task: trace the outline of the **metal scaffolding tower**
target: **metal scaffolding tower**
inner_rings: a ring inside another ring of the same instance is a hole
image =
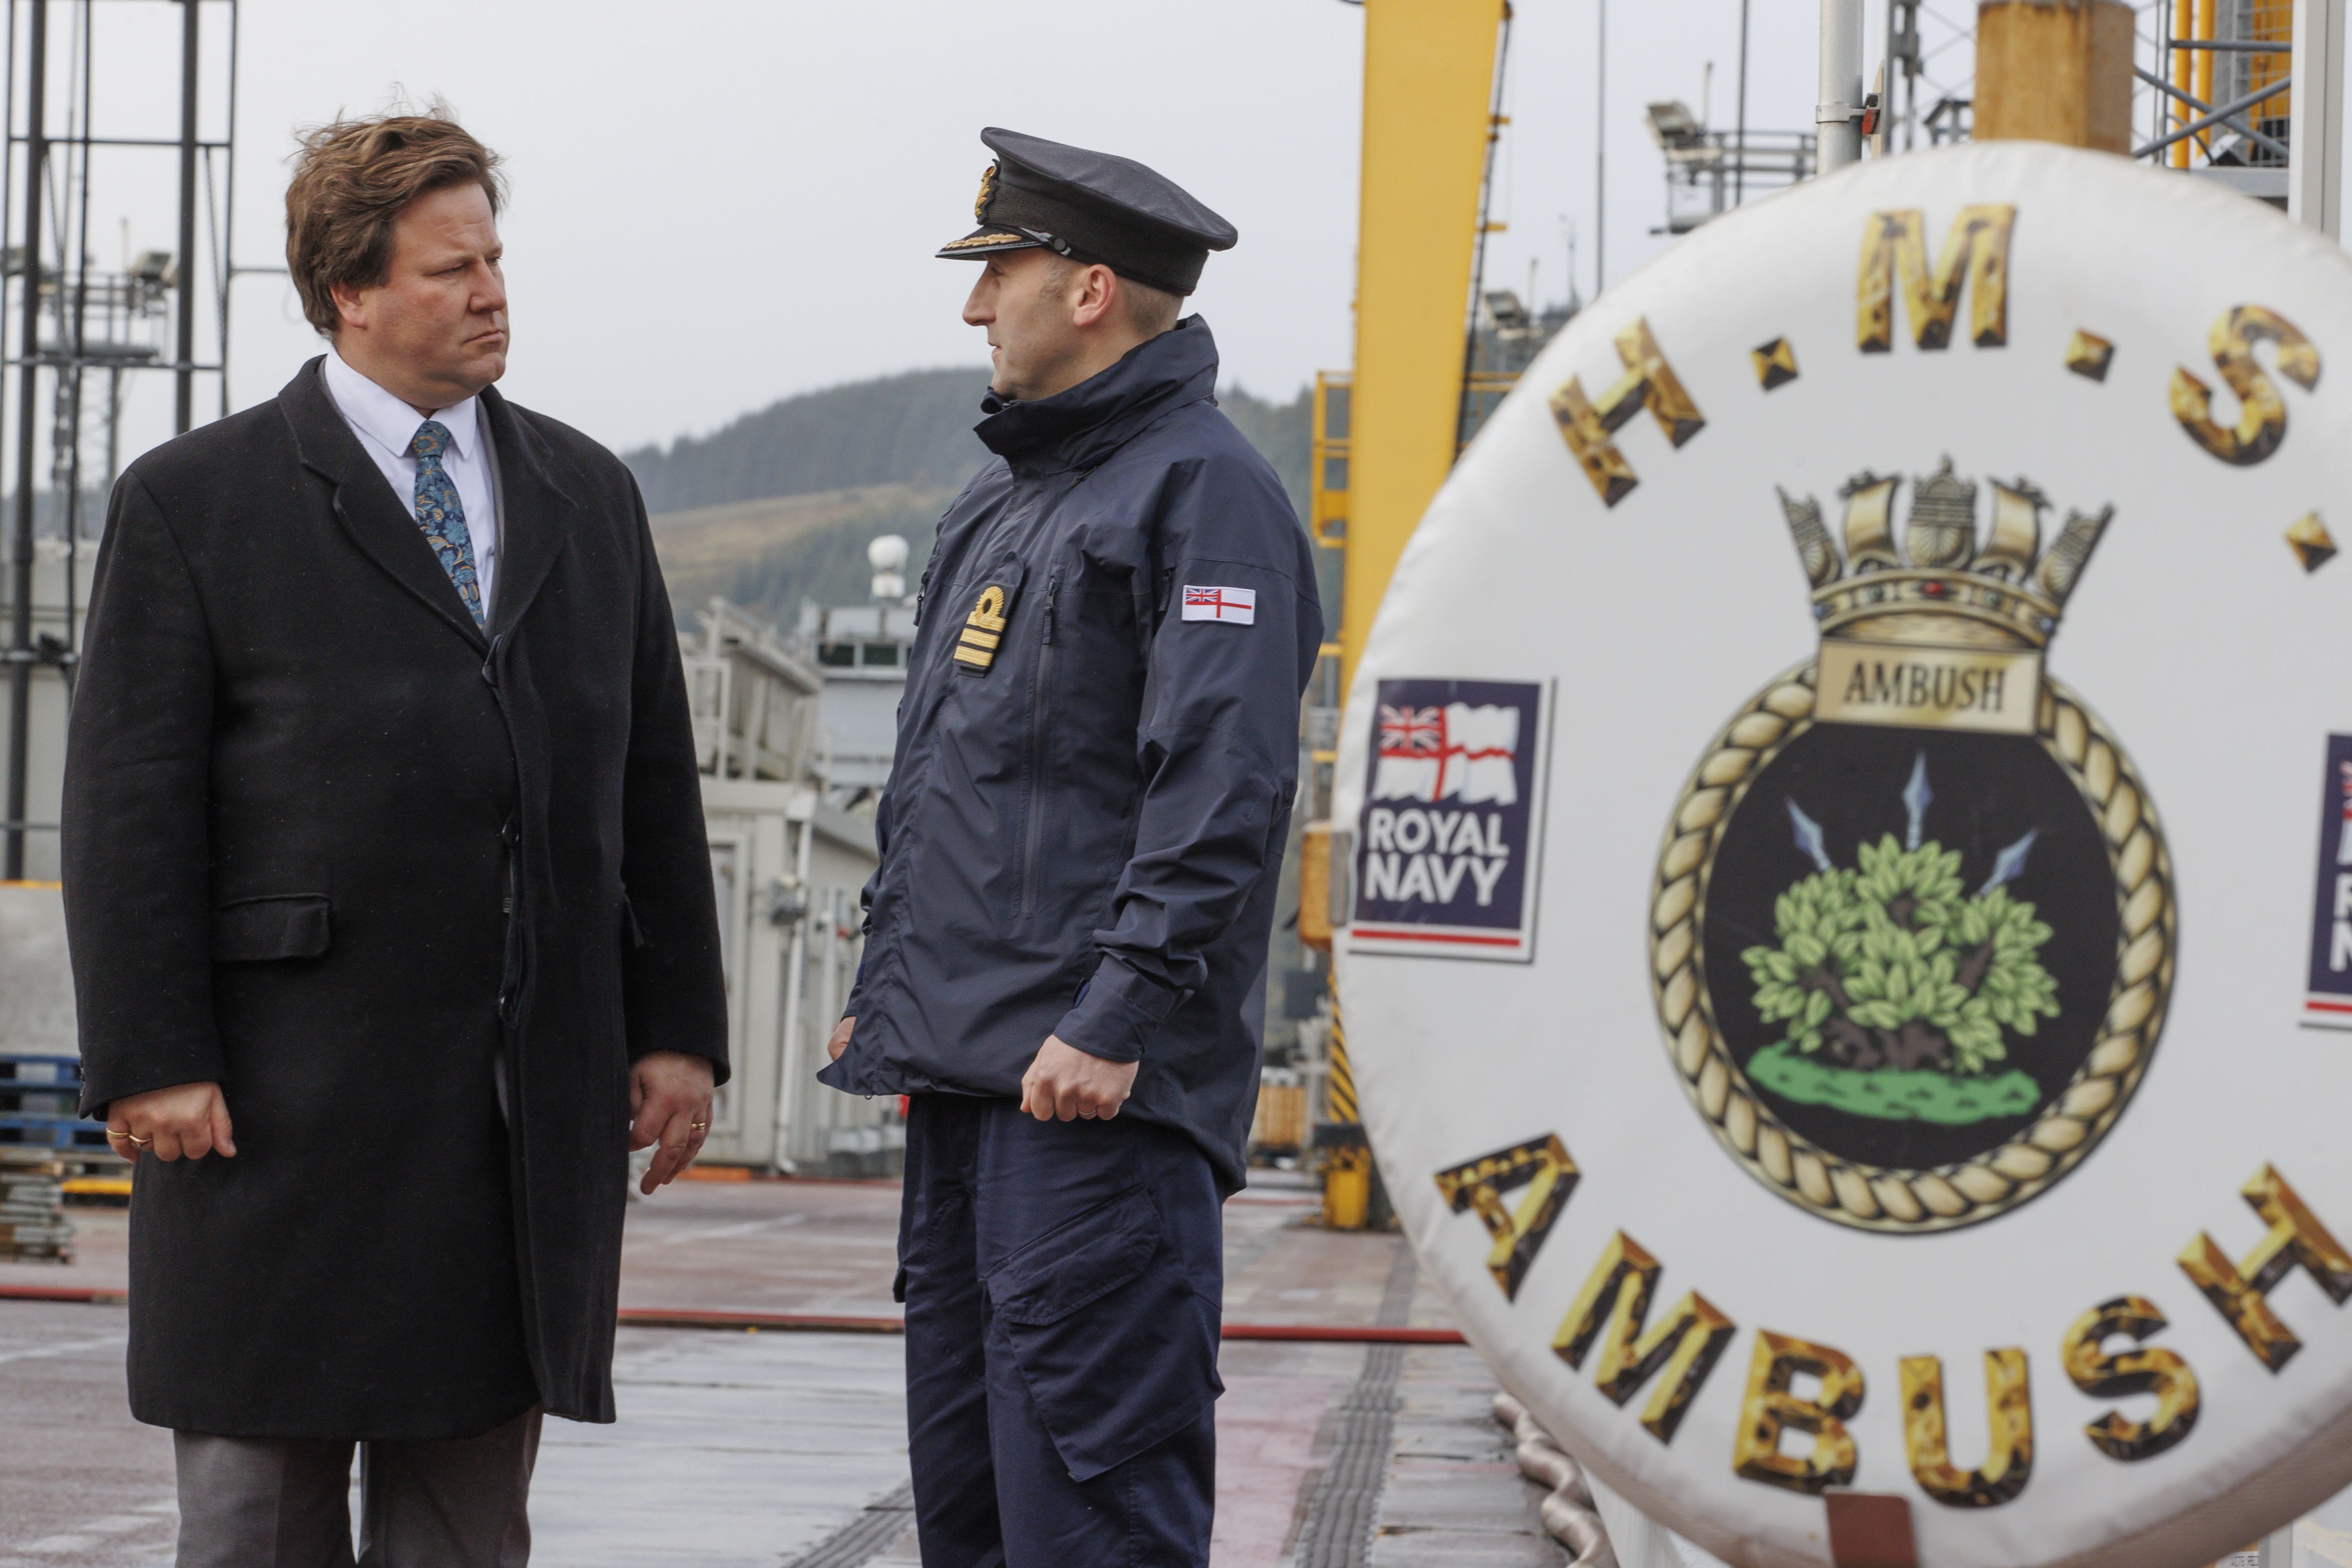
[[[15,368],[16,458],[11,474],[5,808],[0,815],[0,882],[26,876],[27,838],[57,826],[27,820],[37,676],[53,677],[69,702],[76,663],[82,546],[91,537],[83,419],[97,372],[104,374],[98,411],[105,436],[96,493],[110,489],[121,457],[119,429],[127,377],[149,371],[173,377],[175,433],[192,428],[199,375],[216,380],[219,413],[226,414],[230,258],[226,214],[234,209],[237,0],[6,0],[6,164],[0,172],[0,207],[6,237],[0,300],[0,365]],[[115,149],[173,154],[177,163],[176,249],[126,256],[119,271],[99,268],[90,250],[93,153],[119,168]],[[174,33],[179,47],[177,136],[100,134],[97,96],[101,14],[109,30],[125,26]],[[62,540],[64,614],[36,629],[37,539]],[[44,394],[49,409],[47,473],[41,473]],[[199,325],[208,315],[211,328],[201,359]],[[204,133],[208,114],[219,132]]]

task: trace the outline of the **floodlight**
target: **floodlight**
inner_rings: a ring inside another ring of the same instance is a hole
[[[1662,147],[1675,147],[1686,145],[1698,138],[1704,130],[1687,106],[1678,100],[1651,102],[1647,107],[1647,118],[1652,133]]]
[[[1498,329],[1507,331],[1521,329],[1529,324],[1528,312],[1514,290],[1506,289],[1487,290],[1485,295],[1486,309]]]

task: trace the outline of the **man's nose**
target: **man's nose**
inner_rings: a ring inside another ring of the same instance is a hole
[[[472,302],[472,310],[478,314],[490,314],[502,313],[508,309],[508,301],[502,280],[493,274],[476,288]]]
[[[967,299],[961,313],[961,319],[968,326],[984,326],[992,323],[994,319],[992,309],[983,299],[984,290],[981,283],[976,283]]]

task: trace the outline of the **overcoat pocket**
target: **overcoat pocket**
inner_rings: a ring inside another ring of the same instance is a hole
[[[1083,1483],[1202,1418],[1223,1388],[1216,1373],[1217,1308],[1197,1293],[1149,1191],[1139,1186],[1077,1216],[1003,1260],[984,1279],[995,1319],[1007,1337],[1032,1400],[1070,1476]]]
[[[331,900],[324,895],[273,895],[239,900],[215,908],[212,910],[211,955],[215,962],[262,962],[293,958],[310,958],[324,955],[331,944]]]

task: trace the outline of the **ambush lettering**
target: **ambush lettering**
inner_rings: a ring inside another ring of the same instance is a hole
[[[1895,658],[1855,662],[1841,697],[1847,706],[1889,706],[1957,712],[1976,710],[1997,713],[2005,708],[2005,668],[1921,663]]]

